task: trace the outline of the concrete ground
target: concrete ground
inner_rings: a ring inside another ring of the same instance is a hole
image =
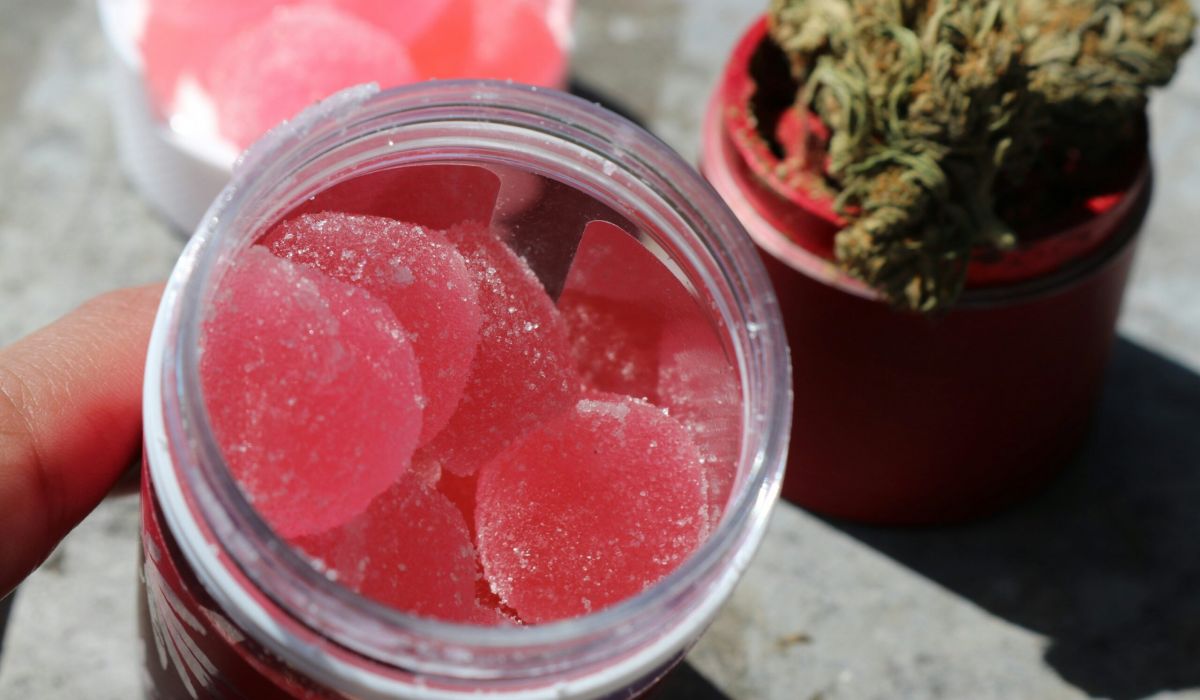
[[[688,658],[692,667],[679,674],[670,696],[818,700],[895,698],[1200,699],[1200,415],[1200,164],[1200,57],[1195,51],[1169,92],[1155,96],[1152,113],[1157,184],[1096,429],[1081,455],[1047,491],[1011,512],[975,525],[917,531],[869,528],[829,522],[787,505],[779,506],[763,549],[716,623]],[[130,188],[117,168],[105,99],[104,51],[93,5],[85,0],[1,0],[0,16],[0,344],[9,342],[103,290],[166,277],[182,243]],[[0,666],[0,699],[113,700],[138,697],[139,666],[134,635],[136,501],[125,497],[103,504],[22,587],[16,600]],[[689,159],[697,153],[699,119],[714,77],[733,40],[766,0],[580,0],[576,74],[598,90],[618,98]]]

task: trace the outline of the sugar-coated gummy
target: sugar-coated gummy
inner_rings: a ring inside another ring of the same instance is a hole
[[[573,359],[584,383],[589,389],[624,394],[657,402],[659,344],[662,321],[640,305],[583,292],[572,287],[565,290],[558,300],[558,307],[568,328]]]
[[[591,221],[586,226],[563,287],[564,291],[574,291],[625,303],[634,308],[638,308],[662,321],[681,318],[701,317],[701,311],[684,285],[661,260],[633,235],[616,225],[605,221]]]
[[[370,501],[407,471],[421,430],[421,410],[417,401],[422,391],[416,358],[404,332],[389,309],[365,291],[275,256],[259,245],[240,253],[220,280],[202,329],[199,369],[202,391],[213,432],[229,468],[252,504],[277,532],[286,537],[316,532],[344,523],[362,512]]]
[[[714,526],[725,506],[735,478],[740,446],[741,416],[740,384],[718,336],[700,305],[666,265],[630,234],[609,222],[595,221],[587,225],[558,303],[570,329],[574,356],[589,388],[645,397],[666,409],[690,431],[702,456],[708,495],[706,513],[710,526]]]
[[[561,0],[549,3],[532,0],[510,0],[503,2],[476,0],[445,0],[443,7],[422,33],[411,38],[408,44],[413,60],[423,77],[444,79],[465,78],[488,78],[555,87],[562,82],[566,67],[565,49],[551,27],[554,12],[564,13]]]
[[[489,169],[498,178],[499,184],[495,209],[495,220],[501,222],[509,221],[531,208],[543,195],[547,188],[546,182],[541,176],[517,167],[498,164],[490,164]]]
[[[449,79],[479,76],[470,76],[464,73],[464,68],[468,63],[475,35],[473,24],[475,15],[476,0],[446,0],[444,7],[420,35],[412,37],[407,46],[414,63],[423,78],[430,79]]]
[[[436,482],[436,489],[449,499],[462,513],[473,538],[475,533],[474,528],[474,519],[478,471],[464,476],[455,475],[452,471],[440,472],[440,477]]]
[[[508,0],[500,3],[471,0],[404,0],[403,5],[387,0],[306,0],[282,3],[275,0],[148,0],[147,22],[139,40],[149,91],[161,115],[170,114],[182,80],[191,78],[199,88],[214,94],[222,119],[221,133],[242,147],[304,105],[339,88],[375,80],[385,87],[431,78],[492,78],[548,86],[560,85],[566,70],[565,39],[556,32],[566,28],[570,5],[563,0]],[[238,97],[239,89],[263,91],[265,99],[255,99],[253,93]],[[277,67],[290,62],[297,67],[290,75]],[[312,25],[324,25],[323,34],[315,34]],[[273,24],[281,28],[273,33],[265,29]],[[280,97],[290,98],[273,106]]]
[[[614,224],[604,221],[592,221],[586,225],[565,280],[558,304],[570,331],[573,357],[588,388],[656,400],[658,346],[664,326],[673,319],[699,315],[699,310],[687,290],[662,262],[632,235]]]
[[[500,185],[498,176],[484,167],[456,164],[421,164],[384,169],[357,175],[321,191],[295,208],[289,216],[330,211],[381,216],[425,227],[443,230],[468,221],[486,225],[492,218]]]
[[[719,338],[708,324],[691,319],[669,324],[663,333],[657,366],[659,403],[688,430],[701,455],[706,488],[707,518],[710,529],[715,527],[726,507],[735,479],[741,444],[742,422],[741,386],[735,369],[725,354]]]
[[[555,306],[532,271],[490,228],[463,224],[446,233],[464,257],[476,283],[483,317],[479,344],[464,393],[447,426],[415,455],[415,461],[437,460],[442,470],[463,476],[474,472],[504,447],[571,406],[581,387],[572,363],[565,327]]]
[[[153,102],[161,115],[167,115],[172,111],[181,80],[190,79],[200,88],[206,87],[207,72],[213,57],[230,38],[266,17],[277,4],[276,0],[207,0],[201,3],[194,0],[148,0],[146,20],[139,42],[145,77]]]
[[[476,602],[477,570],[475,550],[462,514],[445,496],[421,484],[410,474],[406,474],[393,486],[377,497],[364,512],[346,524],[318,534],[298,538],[293,542],[332,579],[376,601],[412,614],[453,622],[480,624],[499,624],[501,620],[494,609],[483,608]]]
[[[527,623],[543,623],[597,611],[640,592],[676,568],[700,543],[704,529],[704,493],[698,453],[686,429],[661,409],[628,397],[581,398],[573,407],[497,457],[480,471],[475,515],[478,547],[484,570],[495,593]]]
[[[402,43],[407,43],[428,32],[437,19],[446,13],[453,0],[403,0],[402,4],[392,0],[325,0],[341,10],[349,13],[385,31]]]
[[[421,369],[423,412],[422,445],[443,429],[462,397],[479,340],[482,316],[475,282],[460,254],[441,232],[386,218],[327,212],[297,216],[275,225],[261,241],[276,255],[315,268],[341,281],[360,287],[387,304],[407,333]]]
[[[561,3],[527,2],[481,2],[477,4],[474,18],[475,40],[472,45],[466,77],[478,77],[521,82],[538,85],[554,86],[563,81],[566,70],[566,52],[550,24],[555,20],[548,5]]]
[[[217,109],[219,130],[221,134],[243,149],[273,126],[296,115],[305,107],[344,88],[363,83],[375,82],[384,88],[416,81],[419,77],[405,48],[387,33],[355,17],[325,5],[278,6],[267,18],[244,31],[220,49],[214,58],[207,78]]]

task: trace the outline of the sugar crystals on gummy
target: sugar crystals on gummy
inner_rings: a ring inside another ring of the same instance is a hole
[[[319,270],[339,280],[362,288],[388,305],[408,335],[421,369],[424,411],[421,444],[429,441],[444,427],[460,401],[478,345],[482,317],[476,285],[462,257],[441,232],[387,218],[326,212],[293,217],[272,228],[261,241],[276,255]]]
[[[704,532],[704,491],[698,453],[686,429],[660,409],[630,397],[607,396],[580,400],[570,409],[504,452],[480,470],[475,517],[479,552],[485,573],[500,599],[528,623],[550,622],[599,610],[640,592],[676,568],[699,543]]]
[[[557,310],[532,270],[494,232],[485,227],[471,224],[454,227],[446,234],[463,255],[476,283],[483,318],[479,344],[464,394],[445,429],[417,452],[416,461],[436,461],[441,468],[461,476],[471,474],[507,445],[569,407],[579,392],[579,380],[572,365],[565,327]]]
[[[256,246],[240,253],[222,280],[205,321],[198,370],[212,429],[232,473],[257,510],[278,533],[288,536],[317,532],[352,519],[407,470],[421,430],[421,411],[417,399],[422,393],[418,366],[411,345],[390,310],[364,291],[271,255],[264,247]]]

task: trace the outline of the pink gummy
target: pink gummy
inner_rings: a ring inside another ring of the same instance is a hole
[[[631,395],[657,401],[659,343],[666,324],[683,319],[703,320],[701,311],[687,290],[659,259],[623,229],[605,221],[592,221],[586,226],[568,273],[558,305],[570,329],[573,355],[585,383],[593,389]]]
[[[714,526],[727,502],[736,471],[741,432],[740,384],[718,336],[700,305],[662,262],[631,235],[611,223],[596,220],[587,225],[558,303],[571,329],[574,355],[583,377],[591,388],[646,397],[657,405],[665,407],[691,431],[703,458],[708,494],[707,520]]]
[[[573,369],[565,327],[553,303],[530,268],[488,229],[475,225],[452,228],[447,235],[463,255],[477,285],[483,317],[479,345],[463,397],[445,429],[415,455],[415,462],[436,461],[443,470],[462,476],[471,474],[509,444],[569,407],[579,393],[579,380]]]
[[[488,167],[498,177],[499,183],[494,220],[501,222],[507,222],[513,220],[533,207],[547,190],[545,180],[539,175],[517,167],[495,164]]]
[[[437,491],[447,498],[460,511],[466,523],[472,542],[475,542],[475,514],[476,493],[479,471],[465,476],[460,476],[448,471],[441,473],[436,485]],[[493,611],[503,622],[520,624],[522,622],[513,610],[507,608],[491,588],[484,575],[481,567],[477,567],[476,602],[489,611]]]
[[[385,218],[332,213],[301,215],[278,224],[260,241],[276,255],[319,270],[339,280],[360,287],[387,304],[409,336],[420,367],[424,399],[423,425],[419,444],[425,444],[444,428],[463,394],[477,346],[482,317],[475,283],[462,257],[440,232]]]
[[[397,483],[374,500],[368,509],[350,522],[329,531],[295,539],[294,544],[323,565],[328,576],[369,598],[409,613],[452,622],[495,625],[501,622],[497,612],[476,604],[477,567],[475,552],[462,514],[446,497],[420,484],[410,475],[405,475]]]
[[[241,33],[215,56],[209,75],[212,95],[217,106],[219,129],[224,136],[244,148],[277,123],[292,117],[305,107],[346,87],[373,81],[387,87],[417,81],[419,77],[404,47],[386,33],[361,20],[329,7],[304,5],[278,7],[262,22]]]
[[[557,86],[564,82],[567,66],[565,49],[551,30],[543,3],[515,0],[508,2],[483,2],[478,5],[475,17],[476,38],[467,69],[470,77],[489,78],[513,81],[536,85]]]
[[[661,319],[637,305],[585,293],[572,288],[564,291],[557,304],[568,328],[573,358],[585,386],[592,390],[624,394],[657,402],[659,340],[661,331]]]
[[[564,285],[564,293],[574,291],[626,303],[662,320],[691,318],[704,319],[703,314],[690,293],[663,262],[632,235],[614,224],[604,221],[591,221],[586,226]]]
[[[664,331],[658,362],[658,404],[668,409],[671,416],[681,422],[690,433],[701,455],[706,487],[706,517],[710,529],[715,527],[725,509],[736,475],[741,443],[742,421],[741,388],[736,371],[726,356],[716,334],[708,324],[691,321],[672,324]]]
[[[628,397],[611,397],[606,400],[582,399],[571,409],[503,453],[479,472],[476,518],[478,549],[486,575],[497,595],[527,623],[549,622],[599,610],[638,593],[675,569],[700,543],[704,528],[704,497],[698,454],[686,430],[662,410]]]
[[[446,12],[452,0],[404,0],[400,2],[393,0],[323,0],[338,9],[351,14],[388,33],[402,43],[406,43],[427,32],[438,17]]]
[[[548,24],[547,3],[527,0],[487,1],[469,0],[446,0],[445,8],[422,35],[414,38],[409,45],[412,57],[423,77],[444,79],[461,78],[491,78],[554,87],[562,84],[566,71],[565,47],[560,44]]]
[[[381,216],[437,229],[445,229],[469,221],[485,225],[491,221],[501,182],[494,173],[483,167],[453,164],[430,164],[386,169],[359,175],[339,183],[317,194],[293,210],[288,216],[329,211]]]
[[[194,0],[149,0],[146,22],[140,42],[146,80],[154,103],[161,114],[166,115],[171,111],[180,79],[190,75],[199,85],[204,85],[205,72],[217,51],[232,36],[266,17],[277,4],[276,0],[207,0],[201,3]]]
[[[439,474],[439,478],[436,483],[436,489],[458,508],[465,520],[473,539],[475,525],[474,518],[478,477],[478,471],[464,476],[457,475],[452,472],[446,471]]]
[[[213,431],[233,475],[261,515],[284,537],[316,532],[347,522],[407,470],[421,430],[419,369],[411,347],[390,309],[364,291],[271,255],[265,248],[256,245],[240,255],[220,283],[204,326],[199,373]]]
[[[423,79],[447,79],[463,77],[461,68],[470,52],[474,36],[472,26],[475,9],[475,0],[446,0],[444,8],[419,36],[413,37],[407,46],[413,61]]]

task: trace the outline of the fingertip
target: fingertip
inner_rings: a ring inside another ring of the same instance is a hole
[[[90,300],[57,321],[0,351],[0,526],[13,546],[0,549],[0,595],[26,575],[100,500],[139,452],[141,437],[141,388],[146,346],[163,285],[157,284],[108,292]]]

